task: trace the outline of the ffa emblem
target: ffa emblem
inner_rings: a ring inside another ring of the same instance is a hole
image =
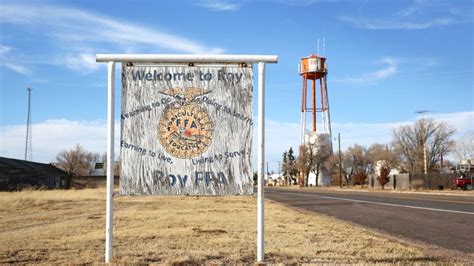
[[[158,139],[167,152],[179,158],[186,159],[198,156],[205,152],[211,143],[214,129],[214,125],[205,109],[200,106],[198,101],[196,101],[196,97],[210,92],[200,88],[171,88],[161,91],[161,93],[172,97],[176,100],[170,103],[165,109],[158,125]]]

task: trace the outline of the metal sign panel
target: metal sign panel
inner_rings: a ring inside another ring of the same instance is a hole
[[[251,65],[203,65],[199,66],[171,65],[126,66],[122,65],[122,87],[121,140],[121,162],[120,185],[122,194],[135,195],[172,195],[185,194],[194,195],[253,194],[251,159],[253,117],[252,112],[253,74]]]

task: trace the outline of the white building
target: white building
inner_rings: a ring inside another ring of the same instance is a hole
[[[321,153],[321,157],[329,157],[332,152],[332,147],[330,135],[326,133],[310,132],[305,135],[305,141],[306,145],[312,145],[315,152]],[[318,186],[329,186],[331,183],[331,178],[327,163],[320,166],[318,181]],[[316,186],[316,175],[314,172],[310,172],[308,179],[308,186]]]

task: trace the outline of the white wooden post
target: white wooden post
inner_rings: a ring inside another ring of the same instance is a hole
[[[107,178],[106,207],[106,227],[105,262],[108,263],[111,261],[112,255],[113,229],[113,203],[114,181],[114,117],[115,73],[115,62],[111,61],[112,62],[108,62],[108,89],[107,93],[108,99],[108,108],[107,119],[108,123],[107,132]]]
[[[264,165],[265,159],[264,155],[265,147],[265,120],[265,116],[264,112],[265,108],[264,92],[265,86],[265,62],[259,62],[258,65],[258,185],[257,208],[257,262],[262,262],[264,258],[264,189],[264,175],[265,177],[264,169],[265,169]]]

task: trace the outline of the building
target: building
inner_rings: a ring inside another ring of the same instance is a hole
[[[287,186],[285,177],[283,173],[274,173],[272,174],[268,173],[268,174],[264,176],[266,186]],[[290,186],[294,181],[294,179],[290,178],[289,183],[290,181]]]
[[[95,162],[92,170],[90,175],[92,176],[90,177],[103,177],[105,178],[107,174],[106,173],[106,163],[104,162]]]
[[[0,191],[8,191],[15,190],[30,186],[33,187],[42,187],[50,189],[59,188],[67,188],[67,173],[60,169],[50,164],[40,163],[22,160],[0,157]]]

